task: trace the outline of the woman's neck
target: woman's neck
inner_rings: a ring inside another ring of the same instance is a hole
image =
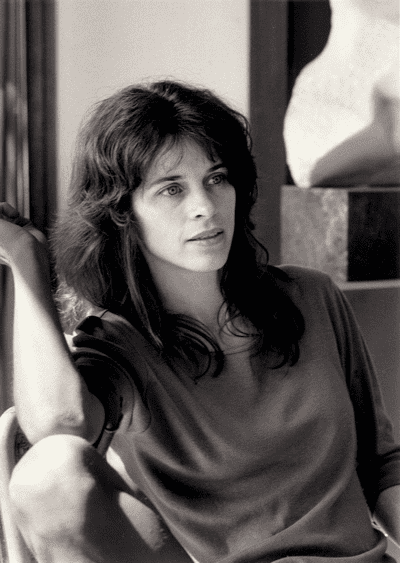
[[[219,284],[219,274],[217,271],[207,272],[195,272],[179,269],[171,270],[169,267],[168,272],[158,270],[152,272],[153,278],[164,305],[166,309],[176,314],[181,314],[189,316],[201,322],[214,333],[218,329],[218,316],[223,300]]]
[[[154,282],[166,309],[172,313],[186,315],[200,322],[207,327],[223,350],[229,352],[233,352],[248,349],[251,344],[253,331],[251,325],[243,320],[237,319],[232,333],[230,325],[225,325],[226,308],[223,307],[224,300],[220,288],[218,271],[210,272],[195,272],[179,269],[164,268],[151,269]],[[237,334],[238,328],[242,335]],[[247,332],[248,337],[244,338]]]

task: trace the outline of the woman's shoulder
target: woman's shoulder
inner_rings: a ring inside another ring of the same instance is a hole
[[[101,340],[120,343],[126,339],[130,339],[141,336],[139,332],[126,318],[121,315],[116,314],[107,309],[103,309],[96,307],[92,307],[84,318],[75,329],[75,335],[83,334]]]
[[[330,303],[332,305],[341,299],[341,291],[328,274],[315,269],[296,265],[286,264],[272,267],[272,273],[279,288],[283,291],[299,306],[308,302],[314,306]]]
[[[92,389],[105,389],[106,394],[111,387],[115,396],[119,397],[120,409],[123,421],[119,427],[121,431],[126,431],[134,422],[136,431],[141,431],[147,427],[149,420],[146,408],[139,409],[139,414],[133,415],[133,405],[142,404],[140,397],[145,394],[145,390],[147,383],[147,370],[144,349],[140,341],[140,334],[127,319],[106,309],[91,308],[86,316],[75,329],[70,346],[70,350],[76,366],[88,384],[92,381]]]
[[[128,371],[135,367],[142,365],[148,347],[147,343],[139,331],[124,317],[106,310],[97,310],[93,309],[87,317],[77,326],[72,337],[72,351],[75,355],[108,358],[108,360],[118,364]]]
[[[285,264],[282,265],[270,267],[271,272],[279,283],[286,284],[287,286],[294,285],[304,288],[310,287],[310,289],[323,288],[330,290],[337,287],[336,286],[331,277],[322,271],[307,267],[297,265]]]

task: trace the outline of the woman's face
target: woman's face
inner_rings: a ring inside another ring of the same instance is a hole
[[[234,188],[228,181],[228,171],[221,160],[212,161],[198,145],[189,141],[185,141],[168,151],[161,152],[152,164],[145,179],[132,196],[133,212],[139,223],[142,241],[142,250],[152,272],[164,275],[171,271],[183,270],[197,272],[210,272],[219,270],[226,263],[230,249],[234,231],[236,194]]]

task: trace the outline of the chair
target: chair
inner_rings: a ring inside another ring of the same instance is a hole
[[[11,507],[8,489],[9,483],[14,466],[29,448],[30,445],[25,436],[19,427],[14,407],[11,407],[2,414],[0,418],[0,525],[0,557],[2,563],[35,563],[35,559],[28,549],[11,515]]]
[[[31,446],[19,426],[15,411],[15,407],[11,407],[0,416],[0,563],[38,563],[27,547],[12,516],[9,494],[9,484],[12,472],[16,464]],[[105,427],[101,438],[96,447],[100,454],[105,455],[113,436],[119,425],[122,416],[120,408],[118,406],[108,413],[108,421]],[[191,557],[194,563],[198,563],[195,559]],[[129,400],[126,405],[131,406]]]
[[[16,415],[15,407],[11,407],[0,416],[0,563],[38,563],[27,547],[12,516],[9,492],[9,483],[14,467],[31,446],[19,425]],[[130,413],[133,408],[133,398],[131,384],[128,377],[121,376],[107,379],[107,409],[106,422],[102,433],[94,446],[101,455],[105,456],[114,435],[121,423],[124,413]],[[125,398],[123,407],[121,397],[123,392]]]
[[[12,472],[16,464],[28,450],[31,446],[18,424],[15,407],[11,407],[0,416],[0,563],[38,563],[27,547],[12,517],[9,493],[9,484]],[[118,428],[122,418],[122,413],[120,401],[110,394],[110,398],[107,422],[99,439],[95,445],[100,454],[105,456],[114,434]],[[131,402],[127,399],[125,408],[132,408]]]

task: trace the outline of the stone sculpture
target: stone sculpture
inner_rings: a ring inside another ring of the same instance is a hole
[[[288,164],[295,183],[298,187],[325,186],[400,186],[400,108],[399,61],[399,0],[330,0],[332,14],[330,33],[326,47],[319,56],[304,68],[297,79],[285,118],[284,135]]]

